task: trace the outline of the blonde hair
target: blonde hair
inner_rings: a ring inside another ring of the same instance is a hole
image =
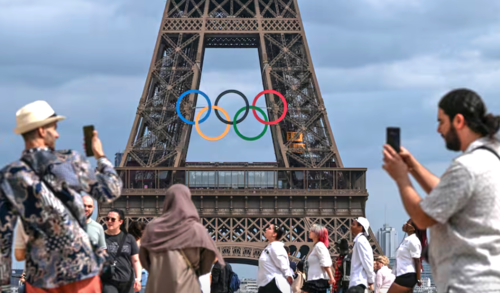
[[[377,262],[379,262],[384,265],[387,266],[389,266],[390,262],[388,258],[384,255],[378,255],[380,256],[376,256],[374,260]]]

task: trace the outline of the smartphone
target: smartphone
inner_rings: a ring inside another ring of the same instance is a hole
[[[400,151],[400,128],[396,127],[388,127],[387,130],[387,144],[390,145],[398,154]]]
[[[91,157],[95,155],[94,154],[92,148],[92,141],[94,129],[94,126],[92,125],[88,125],[90,126],[84,126],[83,128],[85,144],[85,149],[86,155],[87,157]]]

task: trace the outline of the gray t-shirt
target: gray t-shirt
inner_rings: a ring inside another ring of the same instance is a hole
[[[87,233],[91,242],[98,245],[98,247],[105,249],[107,248],[105,238],[103,227],[98,223],[91,219],[89,220],[91,221],[87,223]]]
[[[500,292],[500,160],[492,153],[484,149],[473,150],[480,146],[485,145],[500,153],[500,143],[481,138],[472,143],[462,155],[455,159],[441,178],[440,182],[427,197],[422,200],[421,205],[424,212],[439,223],[430,228],[430,234],[429,253],[433,276],[439,292],[481,293],[486,292]]]

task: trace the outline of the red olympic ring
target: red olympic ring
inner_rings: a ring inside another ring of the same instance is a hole
[[[260,92],[254,99],[252,106],[256,107],[256,103],[259,97],[265,94],[274,94],[279,96],[283,102],[284,108],[283,114],[282,114],[278,120],[272,121],[267,122],[261,119],[257,114],[256,110],[252,109],[253,114],[258,121],[263,124],[270,125],[274,125],[278,123],[284,119],[286,115],[288,107],[285,97],[280,93],[274,90],[266,90],[261,92]]]

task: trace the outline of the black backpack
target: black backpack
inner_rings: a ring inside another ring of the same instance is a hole
[[[349,285],[350,280],[350,276],[351,264],[352,254],[349,254],[345,256],[339,269],[341,273],[341,278],[340,283],[341,287],[347,288]]]

